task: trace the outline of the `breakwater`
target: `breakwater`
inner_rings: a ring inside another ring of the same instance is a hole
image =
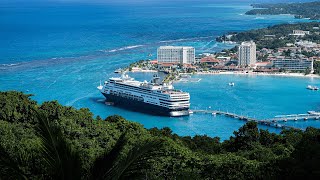
[[[316,120],[320,119],[320,114],[299,114],[289,115],[285,115],[278,117],[266,119],[259,119],[233,113],[215,110],[192,110],[191,109],[190,114],[198,114],[202,113],[203,114],[222,115],[227,116],[231,118],[247,121],[254,121],[261,125],[264,125],[276,128],[288,129],[303,130],[305,129],[298,128],[291,126],[283,124],[278,123],[281,122],[286,122],[291,120],[295,121],[302,120]]]

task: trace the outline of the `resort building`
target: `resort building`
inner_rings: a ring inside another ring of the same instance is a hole
[[[202,58],[201,56],[196,56],[195,59],[195,63],[200,63],[200,62]]]
[[[219,56],[221,57],[217,57],[217,59],[222,61],[226,62],[231,60],[231,57],[227,56]]]
[[[220,64],[220,60],[216,59],[212,57],[208,56],[209,57],[203,57],[200,61],[200,63],[206,63],[206,64],[211,66],[214,65]]]
[[[160,46],[157,50],[157,57],[158,63],[166,63],[185,64],[190,64],[195,63],[195,51],[194,47],[173,46],[172,46]]]
[[[242,42],[240,46],[239,47],[238,52],[239,66],[254,66],[256,62],[256,44],[252,41],[248,42]]]
[[[297,46],[309,48],[314,48],[318,47],[318,44],[310,41],[299,41],[295,43]]]
[[[305,59],[277,59],[272,61],[273,63],[273,67],[281,69],[283,69],[291,71],[303,71],[307,69],[308,67],[313,73],[313,60]]]
[[[298,36],[303,36],[308,35],[311,33],[309,31],[297,30],[293,30],[293,33],[289,35]]]

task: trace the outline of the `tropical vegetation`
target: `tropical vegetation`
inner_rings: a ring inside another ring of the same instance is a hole
[[[156,128],[146,129],[141,124],[129,121],[117,115],[111,116],[104,119],[94,115],[86,108],[76,109],[72,107],[60,105],[57,101],[51,101],[40,104],[33,100],[31,95],[27,95],[17,91],[0,92],[0,179],[136,179],[288,179],[297,178],[316,179],[320,177],[320,129],[309,127],[305,131],[297,130],[284,130],[279,134],[272,133],[267,130],[258,129],[256,122],[247,122],[227,140],[223,141],[218,137],[210,137],[206,135],[197,135],[193,137],[174,134],[171,129],[166,127],[161,129]]]
[[[320,1],[315,1],[315,2],[295,3],[280,3],[260,4],[252,4],[253,8],[259,8],[257,9],[253,9],[245,13],[248,15],[258,15],[262,14],[267,15],[271,15],[290,14],[295,15],[296,18],[309,18],[315,20],[319,20],[320,18]]]
[[[276,49],[282,47],[286,47],[286,43],[294,43],[298,40],[302,40],[311,41],[316,43],[320,43],[320,35],[319,37],[320,30],[316,28],[320,28],[320,22],[312,22],[308,23],[285,24],[270,26],[266,28],[251,30],[243,32],[233,32],[227,33],[232,36],[225,35],[221,36],[216,39],[219,43],[227,39],[234,42],[240,43],[244,41],[254,41],[256,44],[258,49],[266,48],[271,49]],[[293,30],[299,30],[310,31],[310,34],[302,37],[296,37],[288,35],[292,34]]]

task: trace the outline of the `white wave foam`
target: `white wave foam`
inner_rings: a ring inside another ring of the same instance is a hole
[[[145,44],[143,45],[139,45],[127,46],[115,49],[109,50],[97,50],[100,52],[107,52],[112,53],[125,50],[137,48],[149,45],[151,44]],[[199,37],[189,38],[185,38],[170,40],[159,41],[158,43],[164,43],[177,42],[193,40],[203,39],[215,37],[213,36],[207,36],[203,37]]]
[[[145,45],[134,45],[132,46],[128,46],[116,49],[109,50],[108,52],[114,52],[121,51],[125,50],[132,49],[144,46]]]
[[[93,96],[95,93],[90,93],[90,94],[80,97],[79,97],[67,102],[66,105],[66,106],[70,106],[75,105],[73,104],[80,100]]]
[[[57,80],[54,80],[51,84],[48,84],[50,85],[46,88],[51,89],[49,88],[57,82]]]
[[[205,47],[206,47],[214,41],[215,40],[212,40],[210,41],[200,48],[201,49],[205,49]]]
[[[218,45],[218,43],[215,43],[212,47],[212,48],[216,48]]]
[[[9,67],[19,65],[19,63],[15,64],[13,63],[11,64],[0,64],[2,66]]]
[[[204,37],[200,37],[188,38],[184,38],[172,40],[170,40],[158,41],[161,43],[174,42],[178,42],[192,40],[202,39],[211,38],[215,36],[206,36]]]

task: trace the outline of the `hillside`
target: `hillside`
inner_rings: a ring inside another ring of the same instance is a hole
[[[159,129],[155,128],[146,129],[140,124],[128,121],[119,116],[111,116],[104,119],[95,116],[87,109],[83,108],[78,110],[72,107],[62,106],[56,101],[45,102],[41,105],[32,100],[31,96],[19,92],[11,91],[0,93],[0,179],[137,179],[288,179],[297,178],[316,179],[320,177],[320,129],[308,128],[305,132],[292,130],[283,130],[281,134],[276,134],[257,128],[257,123],[249,122],[236,131],[230,139],[223,142],[217,137],[209,137],[205,135],[198,135],[194,137],[176,135],[168,128]]]
[[[245,13],[248,15],[261,15],[259,14],[268,15],[269,15],[290,14],[295,15],[296,18],[309,18],[312,20],[319,20],[320,18],[320,1],[314,1],[316,2],[296,3],[285,3],[265,4],[252,4],[253,9],[254,8],[260,8],[258,9],[254,9],[247,12]]]
[[[256,42],[258,49],[265,48],[273,49],[286,46],[286,43],[294,43],[297,39],[311,41],[316,43],[320,43],[320,37],[319,33],[320,33],[319,29],[314,29],[314,27],[320,28],[320,22],[312,22],[308,23],[286,24],[275,25],[265,28],[260,29],[256,29],[242,32],[232,32],[228,34],[233,35],[228,39],[226,34],[215,39],[219,42],[221,42],[225,39],[239,43],[246,41],[252,41]],[[299,30],[310,31],[310,35],[307,35],[303,37],[294,37],[289,35],[294,31],[292,30]],[[273,37],[267,37],[271,35]]]

